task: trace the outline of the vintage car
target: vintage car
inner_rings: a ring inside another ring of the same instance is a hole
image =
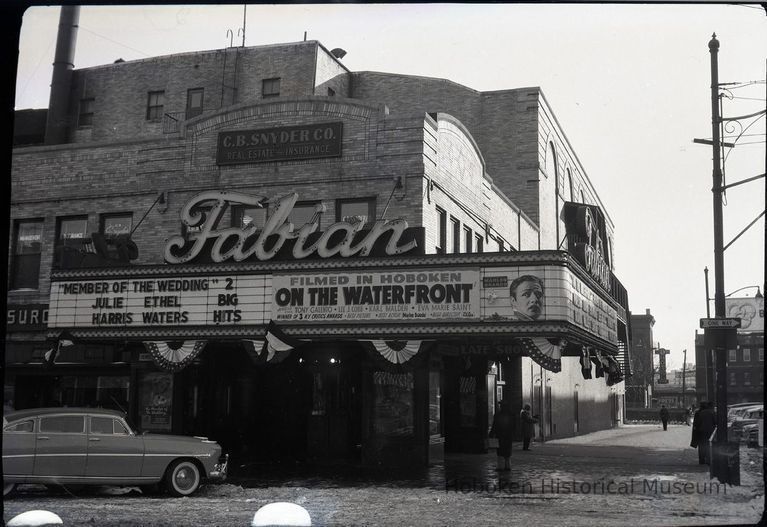
[[[127,423],[123,413],[111,410],[90,408],[39,408],[11,412],[4,415],[2,455],[4,485],[3,496],[10,494],[17,484],[38,483],[49,485],[129,485],[148,486],[160,484],[173,496],[189,496],[197,490],[203,480],[220,481],[226,479],[228,456],[223,455],[219,444],[206,438],[155,434],[136,434]]]
[[[759,420],[763,418],[763,405],[756,407],[748,407],[740,414],[735,417],[728,425],[728,440],[737,442],[749,438],[743,435],[743,431],[745,426],[753,424],[758,424]]]

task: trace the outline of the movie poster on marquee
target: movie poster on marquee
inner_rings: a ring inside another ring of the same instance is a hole
[[[426,321],[479,320],[480,312],[479,269],[454,269],[447,271],[424,269],[403,271],[386,271],[274,275],[272,285],[272,319],[280,323]]]
[[[482,318],[486,321],[567,321],[585,329],[611,342],[617,342],[616,311],[593,289],[571,271],[563,267],[547,265],[535,266],[501,267],[483,268],[482,273]]]

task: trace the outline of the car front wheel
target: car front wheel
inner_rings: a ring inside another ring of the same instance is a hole
[[[171,464],[167,471],[165,483],[168,491],[171,495],[180,497],[192,495],[198,489],[201,480],[199,468],[191,461],[185,460],[177,460]]]

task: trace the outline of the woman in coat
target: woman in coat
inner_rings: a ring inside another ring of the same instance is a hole
[[[520,414],[520,418],[522,426],[523,450],[530,450],[530,443],[535,434],[534,424],[538,422],[537,416],[531,415],[531,407],[529,404],[525,404]]]
[[[495,414],[489,436],[498,439],[497,460],[497,471],[510,471],[510,461],[514,423],[513,415],[508,401],[502,401],[499,409]]]

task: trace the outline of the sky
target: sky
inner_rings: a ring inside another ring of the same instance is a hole
[[[669,368],[681,368],[684,348],[689,362],[694,362],[694,337],[701,318],[706,316],[705,266],[709,268],[710,296],[714,295],[712,147],[693,143],[694,138],[711,139],[711,83],[709,41],[714,31],[719,41],[719,83],[731,83],[722,104],[725,118],[747,115],[765,109],[767,54],[767,20],[764,9],[755,5],[470,4],[316,4],[312,5],[138,6],[88,6],[81,9],[74,68],[80,68],[163,55],[241,45],[244,17],[246,46],[302,41],[318,40],[328,49],[340,47],[348,52],[342,61],[351,71],[377,71],[445,78],[480,91],[540,86],[615,226],[615,272],[628,291],[631,311],[642,314],[649,308],[655,319],[654,343],[670,350]],[[23,18],[16,89],[16,109],[47,108],[60,7],[30,7]],[[764,216],[725,252],[725,294],[752,285],[764,286]],[[724,133],[736,146],[727,153],[724,176],[729,184],[765,173],[765,118],[764,114]],[[725,245],[765,210],[765,178],[729,189],[723,210]],[[732,296],[754,296],[757,288],[748,288]]]

